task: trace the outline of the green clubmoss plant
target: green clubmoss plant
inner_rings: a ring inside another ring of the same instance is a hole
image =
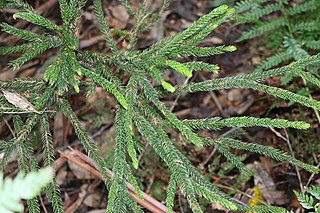
[[[10,66],[15,69],[47,50],[54,48],[59,49],[56,59],[45,71],[43,79],[31,78],[18,78],[8,81],[0,81],[0,114],[4,115],[9,114],[13,116],[15,136],[7,141],[0,141],[0,149],[4,155],[0,163],[0,170],[4,169],[12,152],[17,150],[19,169],[25,174],[38,169],[39,165],[35,159],[34,152],[29,136],[33,129],[41,126],[44,166],[52,166],[54,150],[48,121],[53,118],[56,112],[61,111],[69,120],[89,157],[93,160],[104,178],[109,193],[108,198],[107,212],[142,212],[141,208],[134,201],[126,189],[126,181],[130,182],[139,194],[139,186],[132,173],[139,165],[134,138],[138,135],[149,144],[168,166],[171,174],[167,192],[166,205],[171,213],[174,207],[175,193],[179,190],[186,198],[193,212],[202,212],[198,200],[198,196],[219,204],[230,210],[266,212],[285,212],[283,208],[270,206],[248,207],[230,198],[201,174],[191,163],[184,154],[176,148],[170,136],[172,130],[180,133],[183,141],[190,143],[199,148],[213,146],[221,153],[245,175],[252,173],[231,150],[236,149],[259,153],[279,161],[288,162],[311,172],[319,172],[318,168],[302,162],[275,148],[237,140],[227,136],[214,138],[204,138],[197,134],[200,129],[218,130],[224,127],[249,127],[254,126],[303,129],[310,128],[309,124],[302,121],[291,121],[280,119],[257,118],[249,117],[192,119],[181,120],[162,102],[166,97],[198,92],[234,88],[248,88],[259,91],[318,110],[320,109],[320,102],[283,89],[264,84],[265,79],[284,74],[291,70],[305,77],[309,82],[319,86],[320,80],[302,69],[306,67],[320,62],[320,55],[310,56],[286,66],[261,73],[254,72],[249,74],[214,79],[196,83],[189,83],[185,85],[172,85],[163,77],[165,72],[174,71],[190,79],[194,72],[203,70],[218,72],[219,66],[199,61],[183,62],[179,60],[189,56],[204,57],[235,51],[235,46],[199,47],[197,46],[205,37],[222,23],[228,21],[236,11],[223,5],[197,20],[194,24],[182,32],[166,38],[142,51],[135,49],[138,34],[156,24],[169,2],[165,0],[157,13],[148,11],[148,4],[142,2],[139,9],[131,6],[127,0],[120,0],[136,22],[132,29],[122,32],[126,36],[128,47],[119,50],[115,41],[113,33],[105,19],[101,0],[93,0],[94,11],[100,24],[100,28],[110,52],[105,54],[97,51],[86,51],[79,49],[79,31],[80,19],[87,1],[83,0],[59,0],[63,23],[59,25],[41,16],[25,1],[2,0],[0,7],[20,10],[12,17],[30,22],[40,28],[42,33],[38,34],[3,23],[2,30],[22,39],[26,42],[15,46],[0,46],[0,54],[23,53],[20,57],[11,61]],[[115,97],[117,102],[115,115],[116,139],[113,170],[114,174],[112,178],[108,177],[106,160],[100,154],[100,149],[82,125],[69,102],[70,96],[75,93],[83,92],[92,93],[96,87],[102,87]],[[44,191],[52,204],[54,212],[59,213],[63,211],[58,184],[53,180]],[[39,212],[39,202],[35,199],[28,203],[30,212]],[[10,94],[16,98],[12,101]]]

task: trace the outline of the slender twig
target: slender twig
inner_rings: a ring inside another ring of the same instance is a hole
[[[59,150],[60,155],[71,161],[75,163],[79,166],[95,175],[101,179],[102,179],[102,177],[99,171],[95,168],[94,164],[90,158],[89,158],[84,154],[70,147],[68,148],[71,150],[71,154],[67,154]],[[167,208],[161,203],[149,195],[143,192],[142,193],[144,199],[140,200],[136,194],[132,185],[128,183],[126,183],[126,185],[130,194],[137,203],[154,213],[163,213],[167,212]],[[111,170],[107,170],[108,174],[106,174],[112,178],[113,174]]]
[[[314,177],[316,173],[312,173],[309,178],[305,186],[306,187],[308,187]],[[319,168],[320,167],[320,163],[318,163],[317,168]]]
[[[285,137],[279,132],[275,130],[276,129],[270,127],[271,131],[273,132],[279,137],[285,141],[288,145],[290,153],[292,157],[295,157],[294,154],[291,144],[288,133],[286,130],[287,129],[284,129],[285,135]],[[304,192],[304,188],[302,182],[301,176],[299,170],[299,168],[295,165],[294,165],[296,172],[299,182],[300,189],[303,194]]]
[[[39,196],[40,202],[43,209],[44,213],[48,213],[47,209],[46,209],[45,205],[41,196]]]

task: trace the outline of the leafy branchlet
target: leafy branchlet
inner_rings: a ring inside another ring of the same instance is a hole
[[[52,115],[52,111],[61,111],[70,121],[88,156],[93,160],[103,176],[109,189],[108,202],[108,212],[142,212],[138,205],[132,199],[125,186],[127,180],[139,191],[138,184],[132,174],[130,160],[135,169],[139,166],[134,138],[139,134],[167,164],[171,173],[166,202],[169,212],[173,211],[175,194],[178,189],[187,199],[194,212],[202,212],[197,199],[199,195],[210,201],[218,203],[231,210],[266,212],[283,212],[282,208],[267,206],[254,208],[241,205],[233,201],[207,180],[175,146],[168,133],[172,130],[180,132],[184,140],[200,147],[213,145],[245,175],[251,174],[237,155],[233,154],[230,148],[256,152],[280,161],[286,161],[312,172],[320,172],[316,167],[304,163],[275,148],[245,142],[226,137],[207,139],[196,134],[198,129],[218,130],[225,127],[249,127],[253,126],[285,128],[308,129],[310,125],[301,121],[290,121],[279,119],[240,117],[224,119],[220,118],[212,118],[193,120],[180,120],[161,100],[167,96],[192,92],[234,88],[249,88],[261,91],[286,100],[293,101],[314,109],[320,110],[320,102],[289,91],[261,83],[265,79],[285,74],[287,70],[294,70],[297,76],[302,76],[315,85],[320,86],[320,80],[301,68],[320,62],[320,55],[305,58],[287,66],[265,72],[259,72],[233,77],[229,77],[182,85],[173,85],[166,80],[164,73],[168,71],[178,72],[187,78],[191,78],[194,72],[205,70],[218,73],[219,66],[198,61],[190,62],[181,62],[183,58],[190,56],[205,57],[237,50],[234,46],[200,47],[196,46],[214,29],[231,18],[235,10],[223,5],[202,17],[186,30],[174,36],[168,37],[141,52],[134,49],[138,33],[148,29],[159,19],[161,14],[168,5],[168,1],[164,2],[157,15],[148,12],[148,4],[141,3],[140,11],[134,8],[125,0],[120,1],[136,20],[136,24],[126,35],[130,45],[124,52],[118,48],[103,13],[101,0],[93,0],[93,4],[101,29],[111,53],[107,54],[91,51],[80,51],[78,33],[80,20],[86,1],[66,0],[59,0],[63,24],[59,26],[38,14],[31,6],[21,1],[2,0],[1,8],[13,8],[21,10],[13,16],[17,19],[23,19],[41,27],[43,34],[38,34],[13,27],[7,24],[2,24],[2,30],[27,41],[21,45],[0,47],[0,54],[23,53],[20,57],[12,61],[11,65],[16,69],[28,61],[47,50],[53,48],[59,48],[57,57],[45,71],[44,79],[18,78],[11,81],[0,81],[0,89],[9,91],[28,97],[28,101],[41,113],[29,112],[26,120],[19,114],[24,111],[10,102],[0,93],[0,114],[14,114],[14,127],[17,135],[9,141],[0,141],[0,147],[4,155],[0,163],[1,169],[5,168],[11,153],[16,149],[20,152],[19,167],[25,174],[38,168],[28,138],[35,126],[41,124],[42,138],[41,140],[45,165],[52,165],[54,151],[48,122]],[[68,98],[72,92],[80,92],[83,84],[106,89],[117,100],[115,160],[113,167],[114,176],[111,178],[106,175],[106,162],[93,140],[81,124],[68,102]],[[63,212],[59,189],[53,179],[45,191],[56,212]],[[28,206],[37,212],[39,208],[36,199]],[[112,66],[129,76],[129,78],[112,72]],[[154,80],[158,85],[153,85]]]

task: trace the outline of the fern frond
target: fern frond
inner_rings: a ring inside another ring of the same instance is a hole
[[[305,2],[304,2],[294,7],[290,7],[287,11],[288,15],[293,16],[295,16],[296,15],[304,12],[313,10],[318,8],[319,4],[319,1],[315,0],[310,0]]]
[[[277,11],[281,11],[282,7],[282,4],[280,3],[271,3],[273,4],[269,4],[260,8],[256,8],[246,13],[238,18],[237,19],[237,24],[241,24],[250,22],[254,22],[262,17],[270,14]],[[238,13],[240,12],[238,11],[237,11]]]
[[[296,70],[292,70],[291,74],[292,74],[297,77],[301,77],[303,79],[307,82],[312,84],[320,88],[320,79],[315,76],[309,72],[306,72],[300,69],[294,69]]]
[[[293,191],[297,197],[299,201],[303,208],[304,207],[306,209],[311,209],[315,208],[313,206],[314,201],[313,197],[305,194],[300,193],[294,190]]]
[[[320,187],[318,186],[313,186],[306,188],[306,191],[316,198],[316,199],[320,200]]]
[[[262,35],[266,33],[279,28],[286,25],[286,19],[282,18],[278,18],[280,19],[270,21],[263,24],[262,26],[258,27],[253,27],[248,31],[242,34],[240,38],[236,41],[239,42],[245,40],[251,39]]]
[[[310,40],[312,41],[307,41],[305,44],[306,47],[313,49],[319,50],[320,48],[320,40],[316,41],[317,40]]]
[[[284,47],[287,48],[287,52],[291,55],[292,55],[295,60],[297,60],[305,58],[309,56],[309,53],[301,47],[301,45],[296,39],[285,37],[284,42]]]
[[[244,1],[237,2],[234,8],[236,9],[237,13],[241,13],[251,9],[255,9],[261,5],[259,4],[261,4],[267,1],[268,0],[242,0]]]
[[[0,188],[1,192],[0,197],[0,211],[8,213],[15,212],[23,212],[23,206],[20,202],[21,199],[25,199],[29,200],[36,196],[40,193],[41,189],[49,183],[53,177],[53,168],[46,168],[41,170],[38,172],[32,172],[26,175],[27,176],[22,175],[18,175],[14,180],[8,179],[3,180],[3,174],[0,175]]]
[[[316,55],[310,56],[296,61],[291,63],[288,65],[277,68],[262,72],[259,70],[255,71],[252,73],[245,75],[233,78],[239,78],[243,79],[246,78],[248,79],[257,81],[281,75],[284,75],[289,72],[292,72],[292,70],[301,70],[305,69],[305,67],[316,65],[320,63],[320,53]]]
[[[295,32],[309,32],[318,31],[320,26],[319,22],[315,21],[311,21],[309,22],[304,22],[298,23],[292,26],[292,30]]]
[[[270,57],[266,58],[255,70],[256,71],[261,71],[270,69],[292,58],[292,55],[287,51],[282,51],[280,52],[275,54]]]

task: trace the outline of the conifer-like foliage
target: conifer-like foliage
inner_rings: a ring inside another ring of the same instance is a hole
[[[139,195],[139,187],[131,171],[139,167],[134,137],[141,136],[141,140],[145,140],[165,162],[171,173],[166,202],[169,212],[173,210],[176,191],[180,190],[194,212],[202,212],[197,197],[201,196],[212,202],[218,203],[230,210],[266,212],[285,212],[282,208],[267,206],[247,207],[231,199],[206,179],[176,147],[170,137],[171,131],[178,131],[182,136],[182,140],[200,147],[214,146],[246,176],[252,173],[231,150],[237,149],[260,153],[276,160],[292,163],[310,172],[320,172],[316,167],[306,164],[275,148],[242,141],[227,136],[214,138],[205,138],[198,135],[197,131],[203,129],[218,130],[224,127],[248,127],[255,126],[285,128],[308,129],[310,125],[302,121],[248,117],[224,118],[209,118],[194,120],[181,120],[161,101],[166,97],[198,92],[234,88],[251,88],[290,101],[296,102],[316,110],[320,110],[320,102],[283,89],[264,84],[265,79],[284,74],[289,71],[303,77],[310,83],[320,86],[320,80],[302,68],[320,63],[320,55],[303,58],[287,66],[263,72],[254,72],[249,74],[215,79],[183,85],[172,85],[163,77],[165,72],[173,71],[190,78],[194,72],[205,70],[218,73],[219,66],[197,61],[191,62],[179,62],[188,56],[206,57],[236,50],[235,46],[198,47],[199,42],[222,23],[230,19],[235,10],[223,5],[202,17],[186,30],[173,36],[165,38],[161,41],[142,51],[135,49],[138,34],[150,28],[159,18],[169,3],[165,0],[157,13],[149,12],[147,3],[141,3],[139,9],[131,7],[128,0],[119,1],[137,21],[132,29],[124,32],[129,44],[126,49],[119,50],[114,39],[113,31],[108,26],[103,13],[101,0],[93,0],[94,11],[99,21],[101,31],[110,50],[108,54],[97,52],[79,50],[79,21],[87,1],[83,0],[59,0],[63,24],[59,25],[39,15],[29,4],[21,0],[15,1],[1,1],[1,8],[12,8],[20,10],[14,14],[14,19],[22,19],[39,26],[43,33],[37,34],[2,23],[2,30],[26,41],[18,46],[0,46],[0,54],[7,54],[22,52],[21,56],[11,62],[10,66],[16,69],[34,57],[52,48],[59,48],[58,56],[45,71],[44,79],[26,78],[17,78],[11,81],[0,81],[0,115],[12,114],[16,134],[10,141],[0,141],[0,147],[4,156],[0,163],[1,171],[5,168],[12,152],[17,149],[19,166],[23,174],[37,170],[39,166],[34,156],[34,149],[29,139],[30,133],[41,125],[44,166],[52,165],[54,152],[49,125],[49,120],[53,118],[56,112],[61,111],[69,120],[89,157],[93,160],[104,178],[109,191],[107,212],[143,212],[133,200],[125,186],[126,180],[134,185]],[[72,93],[91,90],[99,86],[112,94],[117,101],[115,120],[116,132],[115,159],[113,167],[114,177],[107,177],[105,158],[101,157],[99,148],[82,125],[68,101]],[[54,179],[44,191],[51,202],[55,213],[63,212],[59,189]],[[28,203],[30,212],[39,212],[39,202],[35,199]],[[10,99],[10,94],[15,96],[20,102],[15,102]],[[119,72],[114,72],[111,67],[116,67]]]
[[[320,1],[316,0],[306,0],[298,2],[291,0],[279,0],[275,1],[267,0],[243,0],[238,2],[235,7],[239,15],[236,20],[236,25],[241,24],[250,24],[251,28],[242,34],[238,41],[246,40],[258,37],[262,37],[266,38],[266,42],[265,46],[271,48],[271,55],[261,63],[257,68],[257,70],[266,70],[286,62],[295,61],[307,57],[311,54],[320,50],[320,20],[319,16],[320,8]],[[295,76],[288,73],[288,78],[285,83]],[[314,67],[310,67],[309,70],[315,70]]]

